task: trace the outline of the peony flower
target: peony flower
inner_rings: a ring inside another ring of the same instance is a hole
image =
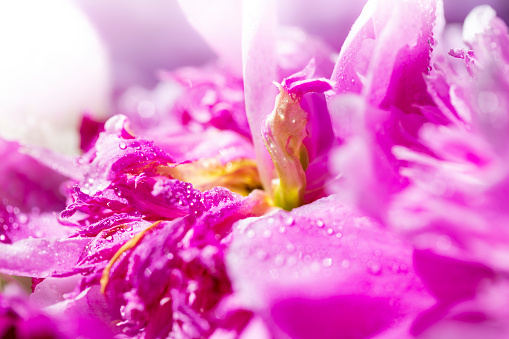
[[[66,327],[60,322],[62,316],[93,318],[108,327],[115,338],[460,338],[505,338],[507,298],[504,186],[506,169],[505,152],[507,50],[509,35],[506,25],[489,6],[476,7],[466,19],[461,45],[457,31],[446,26],[441,0],[369,0],[349,33],[334,64],[332,47],[300,30],[280,26],[274,1],[220,1],[229,11],[218,11],[217,2],[192,1],[179,2],[188,20],[219,58],[203,66],[190,66],[158,73],[158,84],[151,90],[125,85],[130,81],[147,81],[146,74],[118,84],[114,113],[105,123],[85,115],[80,131],[82,155],[72,158],[36,146],[21,148],[15,143],[4,142],[3,153],[8,162],[3,167],[0,248],[0,271],[33,278],[33,293],[28,301],[7,289],[2,296],[5,333],[31,337],[36,318],[48,329],[48,336],[72,337],[92,328]],[[150,62],[139,69],[151,69]]]

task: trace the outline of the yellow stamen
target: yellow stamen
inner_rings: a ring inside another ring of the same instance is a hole
[[[110,275],[110,271],[115,262],[119,259],[122,254],[128,250],[134,248],[141,240],[148,231],[157,226],[163,221],[159,220],[146,228],[142,231],[138,233],[131,239],[124,244],[115,254],[109,262],[103,271],[100,281],[101,289],[101,293],[104,294],[107,286],[109,282]]]
[[[252,159],[241,159],[233,160],[224,165],[217,159],[213,158],[211,159],[203,159],[189,163],[179,164],[175,166],[160,166],[156,169],[158,174],[168,176],[178,180],[191,183],[193,187],[201,191],[209,190],[217,186],[225,187],[236,193],[246,196],[255,189],[261,188],[261,183],[259,179],[256,164]]]
[[[264,122],[263,135],[264,142],[274,164],[278,177],[273,182],[274,201],[277,206],[287,210],[290,210],[303,204],[304,193],[307,185],[305,171],[308,165],[309,161],[308,153],[303,141],[307,135],[306,127],[309,119],[308,114],[300,105],[301,97],[297,95],[289,93],[282,85],[276,83],[280,92],[276,98],[274,110],[267,116]]]

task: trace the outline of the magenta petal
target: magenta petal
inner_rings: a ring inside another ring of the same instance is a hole
[[[15,285],[9,285],[0,296],[0,337],[7,339],[10,338],[31,339],[40,338],[48,338],[71,339],[77,338],[90,339],[94,338],[101,339],[112,338],[112,334],[105,324],[100,322],[96,319],[92,319],[89,314],[73,312],[68,312],[64,315],[52,315],[37,307],[19,287]]]
[[[413,256],[415,269],[427,288],[440,302],[449,303],[470,299],[474,297],[481,283],[484,283],[495,278],[495,272],[488,267],[477,263],[471,263],[440,256],[426,250],[416,250]]]
[[[273,169],[274,167],[261,135],[261,128],[264,118],[272,111],[277,93],[277,88],[271,83],[278,79],[276,71],[275,36],[276,29],[275,2],[268,0],[243,1],[243,25],[242,48],[243,72],[246,111],[253,139],[259,172],[264,188],[270,192]]]
[[[26,239],[18,241],[13,244],[0,244],[0,265],[3,273],[14,275],[38,277],[42,278],[67,272],[72,270],[77,263],[85,247],[90,241],[90,239],[84,238],[63,239],[53,238],[48,238],[46,239]]]
[[[202,0],[184,0],[179,3],[189,21],[222,60],[226,64],[239,74],[242,72],[242,53],[241,49],[242,21],[242,1],[232,0],[216,0],[212,1]]]
[[[357,212],[352,207],[340,202],[337,197],[332,196],[287,212],[281,211],[273,215],[239,222],[234,230],[232,243],[226,258],[235,293],[239,294],[245,306],[261,316],[275,332],[282,331],[294,338],[336,338],[339,330],[349,338],[364,338],[393,328],[404,319],[410,319],[433,302],[415,275],[410,258],[412,249],[375,223]]]
[[[411,104],[416,101],[420,103],[431,103],[426,94],[426,86],[422,75],[428,71],[435,17],[437,13],[438,2],[434,0],[423,0],[408,2],[399,0],[395,1],[386,1],[369,1],[363,10],[361,15],[354,25],[342,48],[331,79],[336,82],[334,89],[337,94],[349,92],[354,93],[363,93],[370,104],[377,106],[381,105],[387,108],[394,105],[402,109],[411,108]]]

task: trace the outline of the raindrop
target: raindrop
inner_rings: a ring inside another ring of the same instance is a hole
[[[267,229],[268,230],[264,230],[263,235],[264,238],[270,238],[272,236],[272,232],[271,231]]]
[[[295,266],[297,263],[297,258],[294,256],[290,256],[287,260],[287,266]]]
[[[330,267],[332,264],[332,258],[324,258],[322,262],[322,265],[325,267]]]
[[[285,221],[286,225],[290,226],[294,224],[295,221],[293,217],[289,216],[291,217],[288,217]]]
[[[256,234],[256,233],[253,229],[249,229],[251,230],[248,230],[247,235],[248,238],[254,238]]]
[[[288,243],[286,247],[288,253],[291,253],[295,251],[295,245],[291,243]]]
[[[334,234],[334,230],[332,228],[328,228],[330,229],[327,229],[327,234],[330,235]]]
[[[367,265],[368,266],[368,270],[371,274],[376,275],[380,274],[382,269],[381,265],[378,263],[369,261]]]
[[[265,250],[261,249],[257,251],[256,256],[258,260],[263,261],[267,259],[268,255],[268,254]]]
[[[120,142],[119,144],[119,148],[123,150],[124,150],[128,147],[127,146],[125,142]]]
[[[324,226],[324,222],[320,219],[318,219],[316,223],[319,228],[325,227]]]
[[[279,254],[275,257],[274,261],[275,265],[279,267],[284,266],[285,262],[285,259],[283,255]]]
[[[344,259],[341,263],[341,266],[344,268],[349,268],[350,266],[350,261],[348,259]]]

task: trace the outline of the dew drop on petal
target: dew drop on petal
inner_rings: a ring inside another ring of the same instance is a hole
[[[256,234],[254,230],[253,229],[249,229],[251,230],[248,230],[247,235],[248,238],[254,238]]]
[[[263,236],[265,238],[270,238],[272,236],[272,232],[270,230],[266,229],[265,231],[264,229]]]
[[[375,262],[371,262],[371,261],[367,263],[369,273],[374,274],[372,275],[377,275],[381,273],[382,268],[380,264]]]
[[[291,243],[288,243],[286,247],[287,252],[290,253],[294,252],[295,250],[295,245]]]
[[[324,258],[322,262],[322,265],[325,267],[330,267],[332,264],[332,258]]]
[[[258,260],[263,261],[267,259],[268,255],[268,254],[265,250],[261,249],[256,252],[256,256]]]
[[[285,258],[282,254],[278,254],[275,258],[274,261],[275,265],[279,267],[284,266],[285,264]]]
[[[290,226],[294,224],[295,221],[293,217],[289,216],[291,217],[288,217],[285,221],[286,225]]]
[[[350,266],[350,261],[348,259],[344,259],[341,263],[341,266],[344,268],[349,268]]]

